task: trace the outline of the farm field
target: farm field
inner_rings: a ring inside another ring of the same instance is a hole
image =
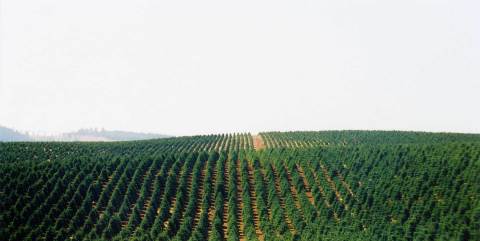
[[[480,240],[480,135],[384,131],[323,131],[319,132],[266,132],[255,135],[247,133],[168,138],[155,140],[103,143],[0,143],[0,240],[261,240]]]

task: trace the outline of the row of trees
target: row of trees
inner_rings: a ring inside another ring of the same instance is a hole
[[[411,144],[427,144],[459,142],[480,142],[480,135],[476,134],[442,133],[414,132],[396,131],[308,131],[296,131],[294,132],[270,132],[260,133],[266,144],[267,148],[314,148],[329,146],[360,145]]]
[[[328,148],[299,150],[291,149],[277,150],[267,150],[263,155],[264,162],[269,157],[275,160],[283,159],[286,169],[290,170],[292,182],[299,194],[304,193],[302,185],[303,179],[298,174],[302,170],[306,182],[310,184],[314,200],[314,208],[318,211],[317,226],[323,236],[329,236],[326,232],[333,233],[342,232],[331,224],[335,224],[345,228],[344,234],[359,233],[372,239],[393,240],[427,239],[466,240],[478,239],[480,234],[478,227],[480,189],[478,184],[480,180],[478,176],[480,155],[480,144],[461,141],[449,143],[435,144],[377,145],[369,146],[365,145],[348,147],[334,146]],[[276,171],[282,173],[280,162],[273,161]],[[303,200],[302,210],[310,206]],[[332,222],[323,222],[324,217]],[[308,218],[304,211],[304,219]],[[299,200],[301,204],[301,194]]]
[[[348,240],[355,239],[388,240],[437,239],[475,240],[480,238],[480,202],[480,176],[480,144],[462,139],[456,142],[446,142],[450,137],[440,138],[426,137],[421,144],[411,141],[404,145],[408,135],[393,133],[390,143],[370,145],[331,145],[320,148],[271,148],[258,152],[251,149],[236,150],[250,141],[248,135],[238,135],[242,142],[220,135],[191,138],[191,148],[184,148],[189,138],[167,140],[121,143],[72,144],[30,143],[9,144],[2,149],[18,153],[24,160],[1,161],[0,190],[0,240],[7,240],[206,240],[255,240],[260,236],[266,240]],[[213,149],[233,143],[238,146],[219,152]],[[360,138],[358,132],[349,139]],[[38,160],[35,156],[47,159]]]

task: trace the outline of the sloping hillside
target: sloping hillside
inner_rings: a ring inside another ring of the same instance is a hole
[[[0,209],[0,240],[258,240],[480,240],[480,135],[391,132],[320,132],[262,133],[254,138],[249,134],[194,136],[145,141],[106,143],[0,143]]]

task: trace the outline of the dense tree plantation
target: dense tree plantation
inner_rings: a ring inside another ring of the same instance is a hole
[[[260,133],[259,137],[264,146],[260,147],[250,134],[231,134],[170,138],[155,140],[105,143],[0,143],[0,240],[226,240],[230,241],[241,240],[480,240],[480,135],[462,134],[378,131],[326,131],[322,132],[276,132]]]

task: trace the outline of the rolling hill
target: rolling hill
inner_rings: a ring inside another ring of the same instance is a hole
[[[320,132],[268,132],[253,136],[249,134],[230,134],[169,138],[143,141],[103,143],[0,143],[0,240],[480,240],[480,139],[480,135],[466,134],[383,131],[324,131]]]

